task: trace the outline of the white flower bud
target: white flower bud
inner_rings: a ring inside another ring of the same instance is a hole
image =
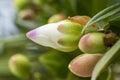
[[[42,26],[27,33],[27,37],[31,39],[33,41],[43,46],[51,47],[52,48],[65,52],[69,52],[74,50],[77,49],[78,44],[81,34],[80,35],[82,28],[82,27],[79,23],[68,21],[70,20],[63,20],[63,21],[55,23],[47,24]]]

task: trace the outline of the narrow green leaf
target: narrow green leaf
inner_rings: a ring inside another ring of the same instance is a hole
[[[68,72],[68,68],[67,68],[70,61],[69,57],[70,59],[70,56],[69,55],[61,53],[62,52],[54,51],[49,51],[49,52],[45,54],[40,56],[39,61],[40,59],[40,62],[44,64],[46,69],[55,77],[59,78],[63,78],[62,79],[66,77]]]
[[[117,3],[103,10],[97,14],[89,21],[88,22],[84,27],[82,31],[83,34],[85,30],[85,29],[91,25],[97,22],[109,17],[118,13],[119,11],[120,13],[120,3]]]
[[[109,29],[116,33],[118,35],[120,35],[120,16],[116,17],[118,18],[113,19],[108,22],[109,26],[110,26]],[[106,27],[105,25],[104,27]]]
[[[109,73],[107,79],[108,80],[114,80],[113,77],[113,73],[110,67],[109,69]]]
[[[90,80],[96,80],[99,75],[109,66],[112,62],[120,56],[120,38],[111,48],[110,50],[105,53],[105,54],[96,65],[93,72],[92,77],[92,79]]]
[[[19,35],[10,36],[5,38],[1,38],[0,41],[0,43],[13,43],[21,41],[25,42],[23,41],[27,41],[27,39],[25,35],[26,34],[17,34]]]
[[[67,77],[68,75],[69,70],[68,67],[69,62],[75,57],[79,55],[80,54],[82,53],[78,50],[71,52],[67,53],[65,52],[61,52],[54,50],[50,50],[52,51],[47,51],[49,52],[45,53],[39,57],[39,61],[43,64],[44,64],[45,67],[50,73],[53,77],[61,78],[62,79]]]
[[[100,76],[96,79],[99,80],[114,80],[113,75],[113,73],[110,66],[108,69],[101,73],[101,75],[98,75]]]
[[[40,25],[32,21],[28,21],[17,19],[16,19],[15,23],[20,29],[25,30],[27,29],[27,31],[35,28],[39,26]]]
[[[93,16],[100,11],[108,6],[110,2],[107,0],[91,0],[92,2],[92,12],[91,13]],[[111,2],[112,4],[112,1]]]
[[[118,16],[118,17],[109,21],[109,23],[111,26],[112,27],[119,27],[120,28],[119,24],[120,26],[120,16]]]
[[[76,7],[77,4],[77,0],[68,0],[71,7],[71,9],[75,15],[76,13],[77,15],[77,10],[76,12],[77,8],[76,10],[77,5]]]

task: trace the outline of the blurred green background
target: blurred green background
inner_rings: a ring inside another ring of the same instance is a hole
[[[53,49],[44,47],[36,44],[34,43],[26,37],[26,32],[27,32],[42,25],[47,24],[50,17],[57,14],[61,14],[65,16],[65,18],[78,15],[86,15],[91,17],[103,9],[115,3],[120,2],[120,0],[0,0],[0,80],[89,80],[89,78],[83,78],[85,79],[76,76],[71,73],[67,68],[70,61],[76,56],[80,54],[79,50],[70,53],[60,52]],[[30,73],[29,78],[17,77],[11,73],[8,66],[8,62],[11,56],[15,55],[16,54],[22,54],[26,56],[26,58],[28,58],[30,62]],[[120,78],[119,78],[115,80],[120,80]],[[116,69],[118,68],[117,66]]]

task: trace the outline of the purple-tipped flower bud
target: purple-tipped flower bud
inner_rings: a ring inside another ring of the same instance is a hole
[[[102,56],[101,54],[83,54],[78,56],[70,62],[69,67],[70,71],[76,75],[80,77],[91,77],[92,73],[93,70],[96,64]]]
[[[72,22],[69,20],[65,20],[55,23],[47,24],[42,26],[27,33],[27,37],[31,39],[33,41],[41,45],[53,48],[61,51],[66,52],[75,51],[73,50],[77,49],[78,45],[77,47],[80,37],[81,37],[81,33],[82,27],[79,23],[73,22]]]
[[[53,23],[66,19],[66,16],[63,14],[56,14],[52,16],[51,16],[48,21],[48,23]]]
[[[17,55],[13,55],[10,59],[8,65],[10,70],[15,76],[20,77],[28,77],[28,76],[30,73],[30,63],[28,59],[24,56],[20,54],[15,54]]]

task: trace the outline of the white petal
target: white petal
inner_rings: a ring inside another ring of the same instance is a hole
[[[56,49],[60,47],[63,47],[56,42],[59,40],[63,35],[64,37],[64,34],[59,32],[57,29],[60,24],[65,24],[62,22],[58,22],[60,23],[55,23],[47,24],[38,28],[35,29],[27,33],[27,37],[31,39],[33,41],[41,45],[51,47]]]

